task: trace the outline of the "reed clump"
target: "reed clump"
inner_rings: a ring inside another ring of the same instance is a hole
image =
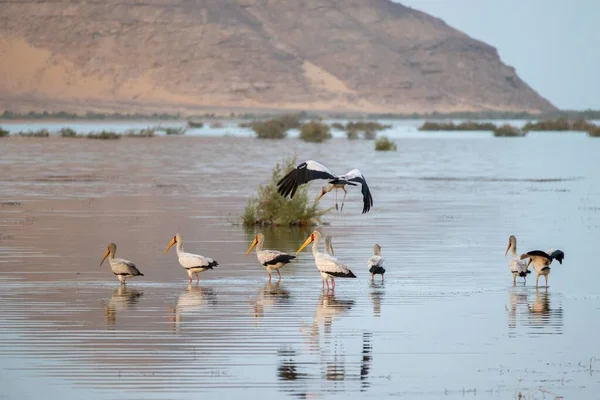
[[[192,129],[199,129],[204,127],[204,123],[202,122],[198,122],[190,120],[187,121],[187,126]]]
[[[306,142],[321,143],[332,138],[332,134],[330,133],[330,129],[328,125],[323,123],[320,121],[314,120],[316,121],[311,121],[300,126],[300,138]]]
[[[17,136],[26,137],[49,137],[50,135],[49,131],[46,129],[41,129],[37,131],[18,132]]]
[[[270,182],[264,186],[260,184],[256,195],[249,198],[242,217],[244,226],[267,226],[271,225],[280,226],[311,226],[319,224],[322,216],[329,210],[320,210],[316,202],[311,202],[308,196],[307,185],[300,186],[296,192],[293,199],[285,198],[277,192],[277,182],[290,170],[296,167],[296,158],[291,158],[279,163],[273,168]]]
[[[155,135],[155,129],[151,128],[146,128],[139,130],[131,129],[126,131],[123,136],[137,138],[145,138],[154,137]]]
[[[391,140],[387,137],[383,136],[375,141],[375,150],[378,151],[396,151],[397,149],[397,145]]]
[[[186,132],[186,128],[184,127],[181,127],[177,128],[167,128],[164,130],[166,135],[185,135]]]
[[[391,128],[391,125],[385,125],[377,122],[371,121],[358,121],[354,122],[348,122],[345,127],[346,132],[349,139],[352,137],[358,137],[359,132],[363,134],[363,138],[367,140],[373,140],[376,138],[377,132],[390,128]]]
[[[513,126],[509,124],[504,124],[498,127],[497,127],[493,130],[494,136],[499,137],[521,137],[525,136],[527,132],[523,131],[517,127]]]
[[[4,129],[1,126],[0,128],[0,137],[6,137],[10,135],[10,132],[9,131]]]
[[[261,121],[255,121],[248,123],[243,123],[238,126],[243,127],[248,127],[254,130],[258,139],[284,139],[287,135],[287,130],[299,128],[300,124],[300,120],[298,114],[285,114],[272,119]]]
[[[559,119],[555,120],[549,120],[543,121],[527,122],[523,127],[523,131],[529,132],[530,131],[567,131],[571,130],[571,123],[566,119]]]
[[[456,124],[453,122],[437,122],[427,121],[418,129],[421,131],[494,131],[497,127],[495,124],[487,122],[481,122],[467,121]]]
[[[73,138],[82,137],[79,135],[77,135],[76,131],[70,128],[61,128],[59,132],[59,135],[64,138]]]
[[[593,127],[589,127],[587,131],[588,136],[593,137],[600,137],[600,126],[598,126],[594,125]]]
[[[100,131],[102,132],[95,133],[93,132],[85,136],[89,139],[106,140],[115,140],[120,139],[121,135],[118,134],[114,132],[108,131]]]

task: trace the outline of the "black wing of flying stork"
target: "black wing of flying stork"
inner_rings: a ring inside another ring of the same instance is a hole
[[[554,250],[550,255],[551,259],[556,259],[561,265],[564,258],[564,252],[561,250]]]
[[[285,197],[289,196],[293,198],[299,186],[307,183],[313,180],[322,179],[333,180],[337,178],[323,165],[313,160],[309,160],[300,164],[294,169],[289,172],[281,179],[277,183],[278,189],[278,193]]]
[[[361,187],[361,192],[363,196],[363,209],[362,213],[364,214],[370,211],[370,210],[373,205],[373,201],[371,193],[367,184],[366,180],[362,174],[358,169],[354,169],[339,178],[352,182],[360,183]],[[342,202],[342,208],[343,206],[343,200]],[[344,197],[345,200],[345,194]]]

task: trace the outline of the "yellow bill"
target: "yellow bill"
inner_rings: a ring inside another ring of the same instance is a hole
[[[176,242],[176,238],[174,237],[171,241],[166,248],[164,252],[166,253]]]
[[[247,257],[256,245],[257,245],[258,241],[256,237],[255,238],[252,243],[250,247],[248,249],[246,253],[246,255]]]
[[[110,250],[108,247],[104,254],[103,258],[100,264],[100,266],[102,265],[105,260],[109,255],[110,254]]]
[[[304,243],[296,253],[296,256],[314,240],[314,237],[311,233],[311,235]]]

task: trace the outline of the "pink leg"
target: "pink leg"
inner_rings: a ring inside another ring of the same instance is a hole
[[[277,271],[279,278],[280,281],[282,277],[281,276],[279,269],[275,270]]]
[[[193,280],[192,275],[189,275],[189,283],[192,283]]]
[[[271,281],[271,279],[272,277],[270,272],[268,272],[269,279],[268,280],[270,283]]]
[[[340,211],[344,210],[343,209],[344,204],[346,195],[347,195],[347,191],[346,191],[345,187],[342,187],[343,192],[344,190],[344,195],[343,197],[341,206]]]
[[[335,280],[332,276],[331,280],[332,282],[332,290],[336,289],[335,288]]]
[[[325,282],[327,286],[327,290],[331,289],[330,288],[329,283],[329,281],[326,277]]]
[[[199,283],[199,277],[200,277],[199,273],[196,273],[197,281],[195,282]]]

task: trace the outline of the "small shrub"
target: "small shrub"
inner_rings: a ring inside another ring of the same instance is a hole
[[[77,132],[70,128],[61,128],[59,132],[59,133],[61,137],[70,138],[74,138],[78,137]]]
[[[10,135],[9,131],[6,130],[0,127],[0,137],[5,137]]]
[[[321,218],[328,210],[323,211],[319,210],[317,202],[309,202],[307,185],[303,185],[299,187],[293,199],[284,198],[277,191],[277,182],[290,170],[296,167],[296,160],[294,158],[284,160],[281,164],[279,163],[273,168],[271,180],[268,184],[259,186],[257,195],[249,198],[242,218],[244,226],[267,225],[310,226],[318,224]]]
[[[566,131],[571,130],[571,126],[568,120],[564,118],[560,118],[562,119],[545,121],[527,122],[524,126],[522,130],[526,132],[531,131]]]
[[[494,136],[499,137],[520,137],[525,136],[526,132],[523,131],[517,127],[508,124],[504,124],[494,129]]]
[[[287,129],[285,125],[277,120],[273,119],[271,120],[263,121],[259,121],[251,123],[251,127],[255,132],[258,139],[284,139],[287,135]]]
[[[195,129],[199,129],[204,127],[204,123],[202,122],[197,122],[190,120],[187,121],[187,126],[190,128]]]
[[[86,136],[88,139],[109,140],[113,140],[120,139],[121,135],[116,134],[115,132],[107,131],[101,131],[103,132],[95,133],[91,133]]]
[[[146,128],[139,130],[131,129],[126,131],[123,135],[123,136],[136,138],[141,138],[154,137],[155,135],[155,130],[151,128]]]
[[[600,137],[600,126],[593,125],[595,126],[588,128],[587,132],[590,137]]]
[[[186,129],[183,127],[179,127],[181,128],[166,128],[165,131],[166,135],[183,135],[186,133]]]
[[[351,129],[346,131],[347,138],[350,140],[355,140],[359,138],[358,131],[353,129]]]
[[[392,141],[385,136],[382,137],[376,140],[375,145],[375,150],[378,151],[396,151],[397,149],[396,143]]]
[[[311,121],[300,126],[300,139],[308,142],[319,143],[323,142],[332,138],[329,126],[319,121]]]
[[[17,136],[28,137],[49,137],[49,131],[46,129],[42,129],[38,131],[19,132]]]

